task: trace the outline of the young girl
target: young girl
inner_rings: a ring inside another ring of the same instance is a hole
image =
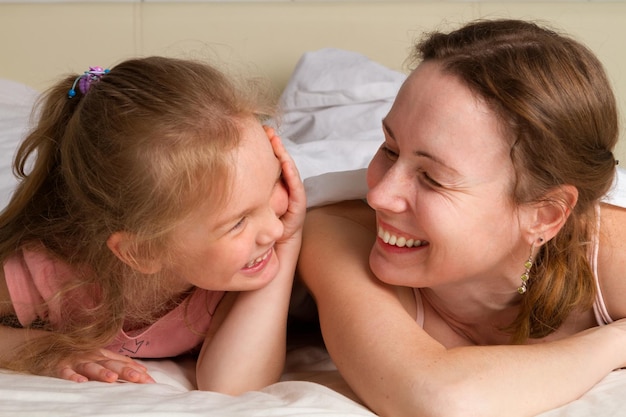
[[[154,382],[143,366],[132,358],[170,357],[200,349],[197,365],[197,388],[234,394],[263,387],[278,380],[284,361],[287,310],[306,206],[304,190],[295,166],[272,129],[263,127],[260,121],[270,107],[256,90],[240,88],[215,68],[196,62],[158,57],[128,60],[107,71],[96,67],[60,82],[43,97],[36,127],[19,147],[14,168],[22,181],[0,217],[0,317],[0,365],[10,369],[72,380]]]

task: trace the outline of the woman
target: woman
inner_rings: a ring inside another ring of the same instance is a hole
[[[626,260],[621,236],[626,232],[626,212],[621,208],[599,203],[612,186],[616,162],[611,152],[618,138],[618,121],[615,100],[600,61],[582,44],[528,21],[476,21],[448,34],[433,33],[416,46],[416,57],[422,61],[406,80],[382,126],[386,139],[368,167],[368,205],[358,200],[314,210],[307,216],[299,272],[317,302],[323,335],[329,351],[343,377],[361,399],[382,416],[531,416],[575,399],[612,370],[626,364],[626,328],[623,322],[599,326],[626,317],[626,305],[621,302],[626,286],[619,278]]]

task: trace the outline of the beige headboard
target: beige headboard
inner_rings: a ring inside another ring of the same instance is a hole
[[[43,89],[62,73],[83,71],[90,65],[108,66],[131,56],[159,54],[183,57],[209,58],[233,64],[238,70],[248,71],[269,78],[278,92],[283,87],[302,53],[325,47],[335,47],[357,51],[389,67],[401,70],[412,43],[423,31],[454,26],[471,19],[483,17],[509,17],[542,20],[570,33],[591,47],[605,64],[614,85],[622,112],[626,112],[626,55],[623,50],[626,39],[626,2],[594,1],[508,1],[502,2],[480,1],[328,1],[142,2],[136,0],[132,2],[46,3],[0,3],[0,78],[8,78],[28,84],[37,89]],[[622,139],[617,152],[619,159],[626,163],[626,140]]]

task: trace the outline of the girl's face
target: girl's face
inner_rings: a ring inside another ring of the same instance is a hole
[[[443,73],[436,62],[424,62],[413,72],[402,87],[392,108],[383,121],[385,141],[371,162],[368,171],[368,203],[376,210],[378,237],[370,256],[370,263],[374,273],[384,282],[411,287],[435,287],[466,282],[476,290],[487,287],[491,290],[514,291],[530,247],[522,240],[517,212],[510,198],[514,172],[509,153],[509,145],[494,113],[456,77]]]
[[[228,190],[229,198],[217,208],[208,201],[192,214],[174,233],[174,241],[178,243],[177,258],[171,266],[172,272],[186,282],[207,290],[242,291],[259,289],[271,281],[278,272],[279,262],[274,251],[274,244],[283,235],[283,224],[279,218],[286,212],[288,203],[287,191],[282,181],[280,164],[273,151],[269,140],[260,123],[252,118],[243,122],[241,143],[233,152],[234,165],[232,187]]]

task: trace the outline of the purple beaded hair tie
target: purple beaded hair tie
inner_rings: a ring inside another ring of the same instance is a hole
[[[92,83],[99,81],[103,75],[109,73],[110,69],[104,69],[101,67],[97,66],[95,67],[89,67],[89,70],[84,72],[84,73],[76,78],[71,88],[68,92],[68,98],[70,99],[76,96],[76,87],[77,85],[82,94],[85,95],[90,88]]]

